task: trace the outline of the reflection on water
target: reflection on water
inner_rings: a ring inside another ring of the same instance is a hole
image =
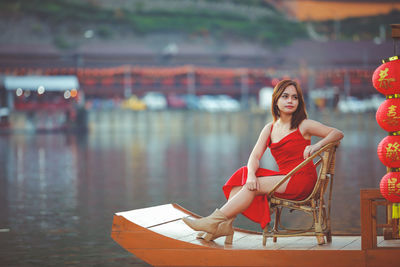
[[[199,214],[206,215],[225,201],[221,188],[225,181],[238,168],[246,164],[248,156],[267,118],[261,114],[238,113],[234,114],[222,114],[170,112],[109,115],[91,114],[91,132],[87,135],[40,134],[0,136],[0,230],[0,266],[52,266],[56,265],[103,266],[147,266],[114,243],[110,237],[112,218],[114,212],[127,210],[174,202],[178,203]],[[334,188],[334,202],[332,210],[334,232],[360,233],[359,209],[359,188],[378,187],[381,178],[385,172],[385,168],[379,161],[376,154],[376,146],[386,134],[377,125],[373,114],[342,115],[333,113],[319,113],[311,117],[327,124],[332,125],[344,131],[345,137],[337,155],[337,166]],[[241,217],[235,225],[259,231],[259,226]],[[262,167],[276,169],[268,151],[262,160]],[[112,116],[108,122],[103,116]]]

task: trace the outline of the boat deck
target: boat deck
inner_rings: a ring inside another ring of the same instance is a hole
[[[280,237],[276,243],[268,238],[266,246],[262,246],[262,234],[257,232],[235,229],[233,245],[224,245],[224,238],[219,238],[212,242],[207,242],[196,238],[197,233],[182,222],[181,218],[187,216],[199,217],[176,204],[169,204],[149,208],[117,213],[114,217],[112,236],[117,243],[138,257],[155,266],[272,266],[277,267],[282,266],[349,266],[354,267],[363,266],[399,266],[398,257],[400,250],[400,240],[383,240],[383,237],[378,237],[378,248],[370,250],[361,250],[361,236],[333,236],[331,244],[318,245],[315,237]]]

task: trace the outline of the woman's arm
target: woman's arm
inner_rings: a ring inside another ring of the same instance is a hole
[[[302,122],[300,126],[300,130],[304,136],[317,136],[323,138],[316,143],[317,144],[311,145],[306,147],[304,151],[304,159],[310,156],[321,148],[328,143],[341,140],[344,136],[343,132],[335,128],[327,126],[323,124],[316,121],[307,119]]]
[[[247,178],[246,185],[249,190],[258,190],[259,186],[258,181],[255,174],[257,170],[259,167],[259,161],[263,155],[267,147],[267,141],[271,131],[271,127],[272,123],[268,123],[263,129],[260,134],[258,139],[249,157],[249,159],[247,165],[248,173]]]

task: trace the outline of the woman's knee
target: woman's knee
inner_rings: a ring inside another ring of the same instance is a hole
[[[252,195],[254,198],[257,194],[258,190],[251,190],[246,187],[248,186],[243,186],[240,191],[242,191],[246,194],[248,195]]]
[[[229,195],[229,199],[230,199],[235,195],[241,190],[243,186],[236,186],[232,188]]]

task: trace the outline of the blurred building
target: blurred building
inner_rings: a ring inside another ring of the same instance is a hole
[[[284,77],[299,77],[308,88],[324,88],[336,86],[348,95],[365,95],[375,92],[369,80],[372,72],[383,58],[392,56],[393,42],[386,37],[385,26],[390,24],[391,18],[375,25],[375,20],[364,17],[387,13],[395,9],[400,11],[400,3],[394,1],[292,0],[264,0],[272,3],[290,17],[306,31],[302,39],[297,37],[291,42],[286,42],[279,37],[277,46],[246,37],[238,38],[230,36],[216,38],[208,35],[190,36],[173,31],[163,32],[148,31],[148,34],[129,34],[125,36],[127,25],[105,24],[110,31],[116,31],[114,38],[92,37],[97,29],[92,25],[80,25],[80,20],[75,24],[65,22],[63,27],[51,29],[48,21],[41,16],[25,14],[25,18],[17,14],[8,19],[4,16],[4,25],[9,25],[10,30],[0,38],[0,76],[49,75],[74,75],[78,77],[82,91],[89,97],[128,97],[132,94],[140,96],[150,91],[161,91],[177,94],[185,93],[210,94],[229,94],[234,97],[249,94],[257,94],[261,87],[272,86],[272,80]],[[137,9],[130,1],[120,0],[111,4],[106,0],[93,1],[116,10],[124,4]],[[279,25],[278,31],[288,35],[292,34],[290,27]],[[255,15],[243,6],[238,7],[232,6],[241,17],[244,9],[248,14]],[[71,46],[62,46],[54,40],[60,37]],[[355,21],[345,22],[340,20],[349,17],[363,17]],[[272,10],[269,4],[263,15],[267,17]],[[207,2],[210,6],[212,1],[176,1],[176,3],[187,2]],[[316,22],[298,23],[296,17],[300,20],[312,20]],[[165,1],[150,1],[165,6]],[[273,29],[269,29],[269,34],[278,34]],[[392,13],[390,16],[397,20],[397,13]],[[257,2],[260,8],[266,3]],[[368,23],[358,23],[365,18]],[[264,25],[271,24],[270,20],[266,20]],[[276,22],[275,10],[272,22]],[[328,21],[318,21],[335,19],[335,23]]]
[[[174,55],[166,56],[162,53],[145,46],[145,43],[137,42],[131,45],[109,44],[98,44],[84,45],[73,54],[58,50],[54,46],[29,44],[19,45],[0,45],[0,73],[12,73],[14,69],[45,68],[74,68],[89,67],[93,68],[118,67],[123,65],[176,67],[188,64],[198,66],[213,66],[233,68],[243,67],[260,68],[277,67],[283,69],[296,69],[306,61],[308,67],[317,68],[333,68],[354,67],[373,68],[384,58],[392,56],[393,45],[391,41],[384,41],[378,44],[371,41],[361,41],[357,42],[343,41],[316,42],[312,40],[299,40],[287,46],[274,50],[262,47],[256,44],[237,44],[233,43],[225,44],[224,49],[216,52],[213,47],[201,44],[195,45],[184,43],[176,43],[180,51]],[[42,72],[37,74],[47,74]]]
[[[397,0],[267,0],[280,10],[295,17],[301,21],[315,21],[334,20],[338,20],[355,17],[373,16],[387,14],[394,10],[400,10],[400,2]]]

